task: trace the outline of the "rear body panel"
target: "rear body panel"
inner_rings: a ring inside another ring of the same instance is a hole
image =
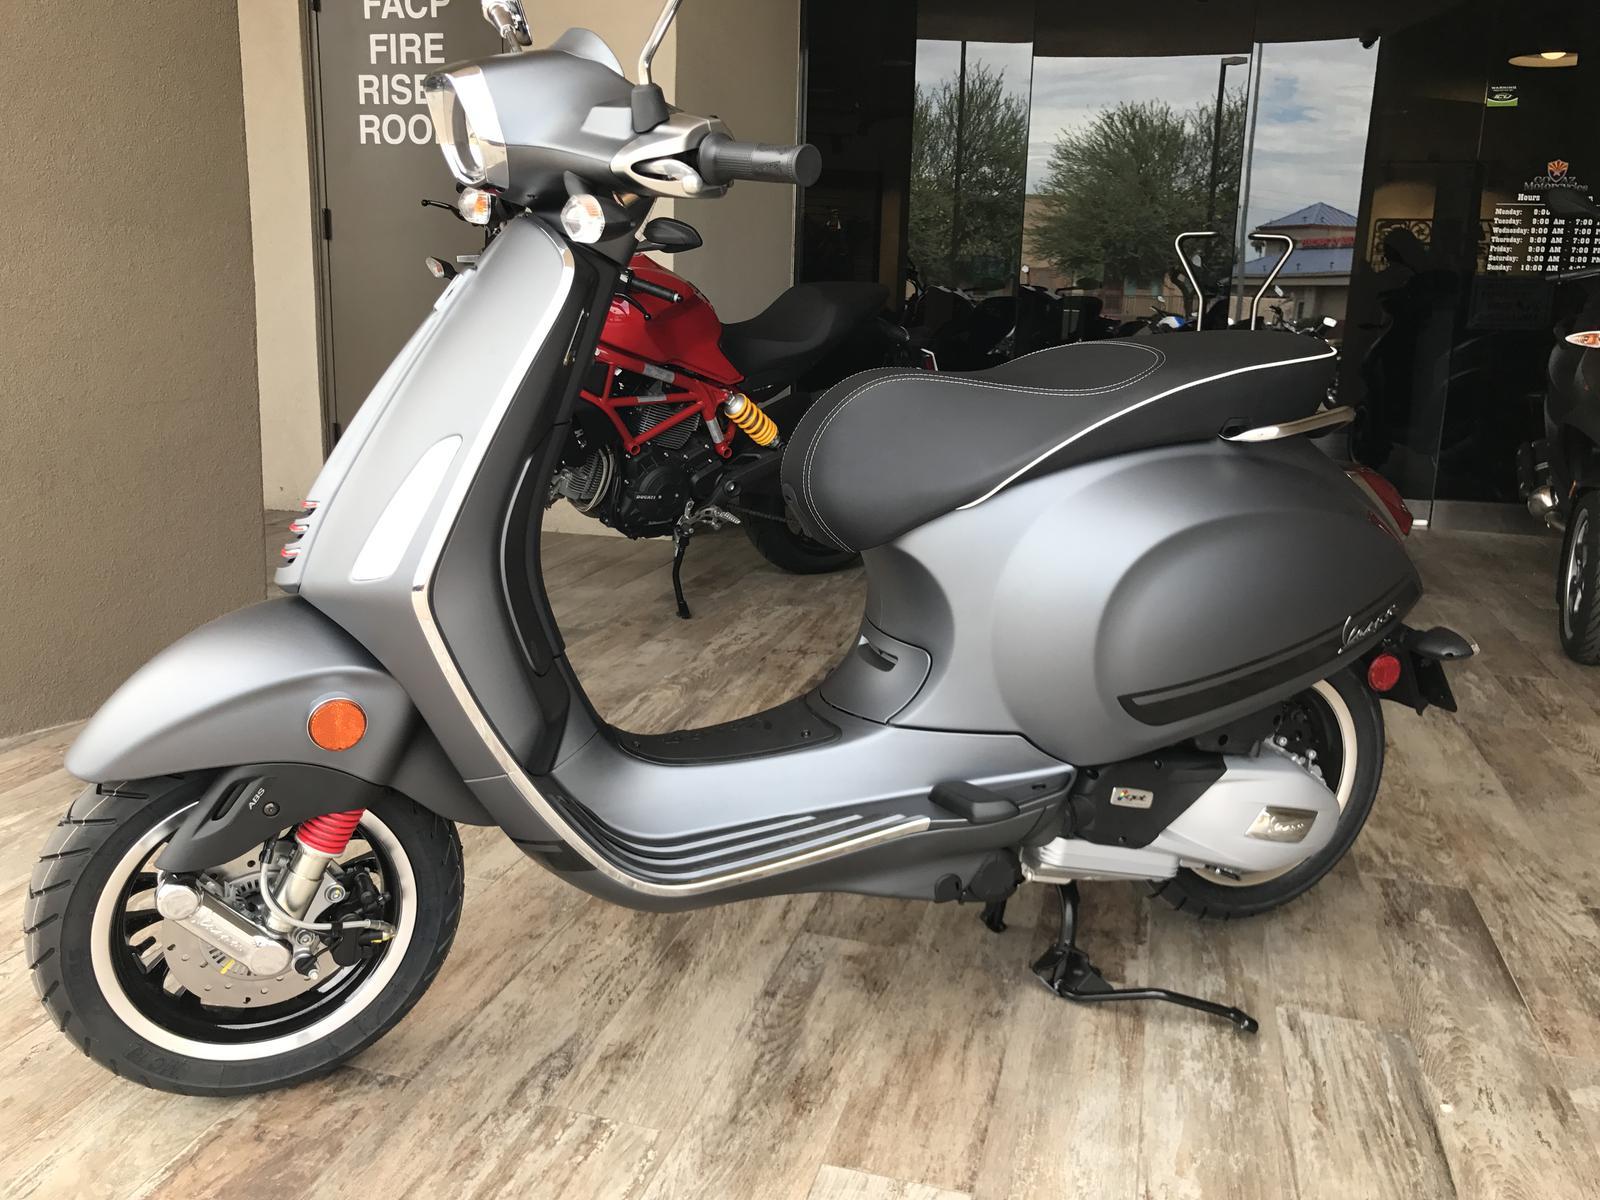
[[[878,630],[927,652],[933,665],[926,683],[892,719],[896,725],[972,731],[1017,731],[1058,758],[1082,765],[1126,759],[1207,731],[1335,672],[1399,620],[1420,594],[1420,582],[1404,550],[1341,470],[1310,444],[1299,440],[1248,446],[1209,441],[1096,461],[1008,489],[978,507],[949,514],[865,555],[871,580],[868,619]]]

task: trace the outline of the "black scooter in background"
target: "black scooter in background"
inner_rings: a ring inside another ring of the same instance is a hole
[[[1587,665],[1600,664],[1600,267],[1555,275],[1556,281],[1580,285],[1585,293],[1581,309],[1556,327],[1557,342],[1551,356],[1545,410],[1545,439],[1521,447],[1517,470],[1528,510],[1565,534],[1556,580],[1559,634],[1564,651],[1574,660]],[[1600,205],[1574,191],[1557,191],[1546,199],[1553,216],[1579,223],[1576,227],[1600,233]]]

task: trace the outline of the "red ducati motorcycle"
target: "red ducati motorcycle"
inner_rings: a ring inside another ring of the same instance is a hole
[[[726,326],[694,285],[645,256],[651,251],[684,252],[702,245],[695,229],[673,218],[656,218],[644,226],[638,252],[619,280],[548,503],[562,500],[629,537],[674,537],[673,584],[680,617],[690,616],[681,585],[682,558],[695,531],[738,523],[767,561],[794,574],[832,571],[851,563],[856,555],[808,537],[786,509],[777,484],[783,437],[803,415],[815,391],[804,384],[829,384],[859,368],[885,364],[895,331],[879,321],[888,293],[872,283],[811,283],[792,286],[758,316]]]

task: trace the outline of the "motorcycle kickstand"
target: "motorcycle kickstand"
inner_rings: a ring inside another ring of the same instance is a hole
[[[1000,900],[987,903],[980,914],[980,921],[992,932],[997,934],[1002,933],[1007,929],[1004,918],[1008,900]]]
[[[682,584],[682,566],[688,544],[693,535],[693,527],[681,523],[675,527],[673,535],[674,549],[671,573],[672,584],[678,615],[681,619],[690,619],[692,615],[687,604]]]
[[[1259,1030],[1258,1021],[1240,1009],[1160,988],[1113,988],[1075,942],[1080,903],[1077,882],[1057,885],[1061,911],[1061,925],[1057,940],[1033,965],[1033,971],[1045,985],[1062,998],[1081,1003],[1132,1000],[1158,1000],[1194,1009],[1226,1019],[1242,1032],[1254,1034]]]

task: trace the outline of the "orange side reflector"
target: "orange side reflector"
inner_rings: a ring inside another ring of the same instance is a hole
[[[337,698],[322,702],[310,713],[306,730],[311,741],[322,749],[335,752],[349,749],[359,742],[366,731],[367,723],[363,709],[355,701],[345,698]]]

